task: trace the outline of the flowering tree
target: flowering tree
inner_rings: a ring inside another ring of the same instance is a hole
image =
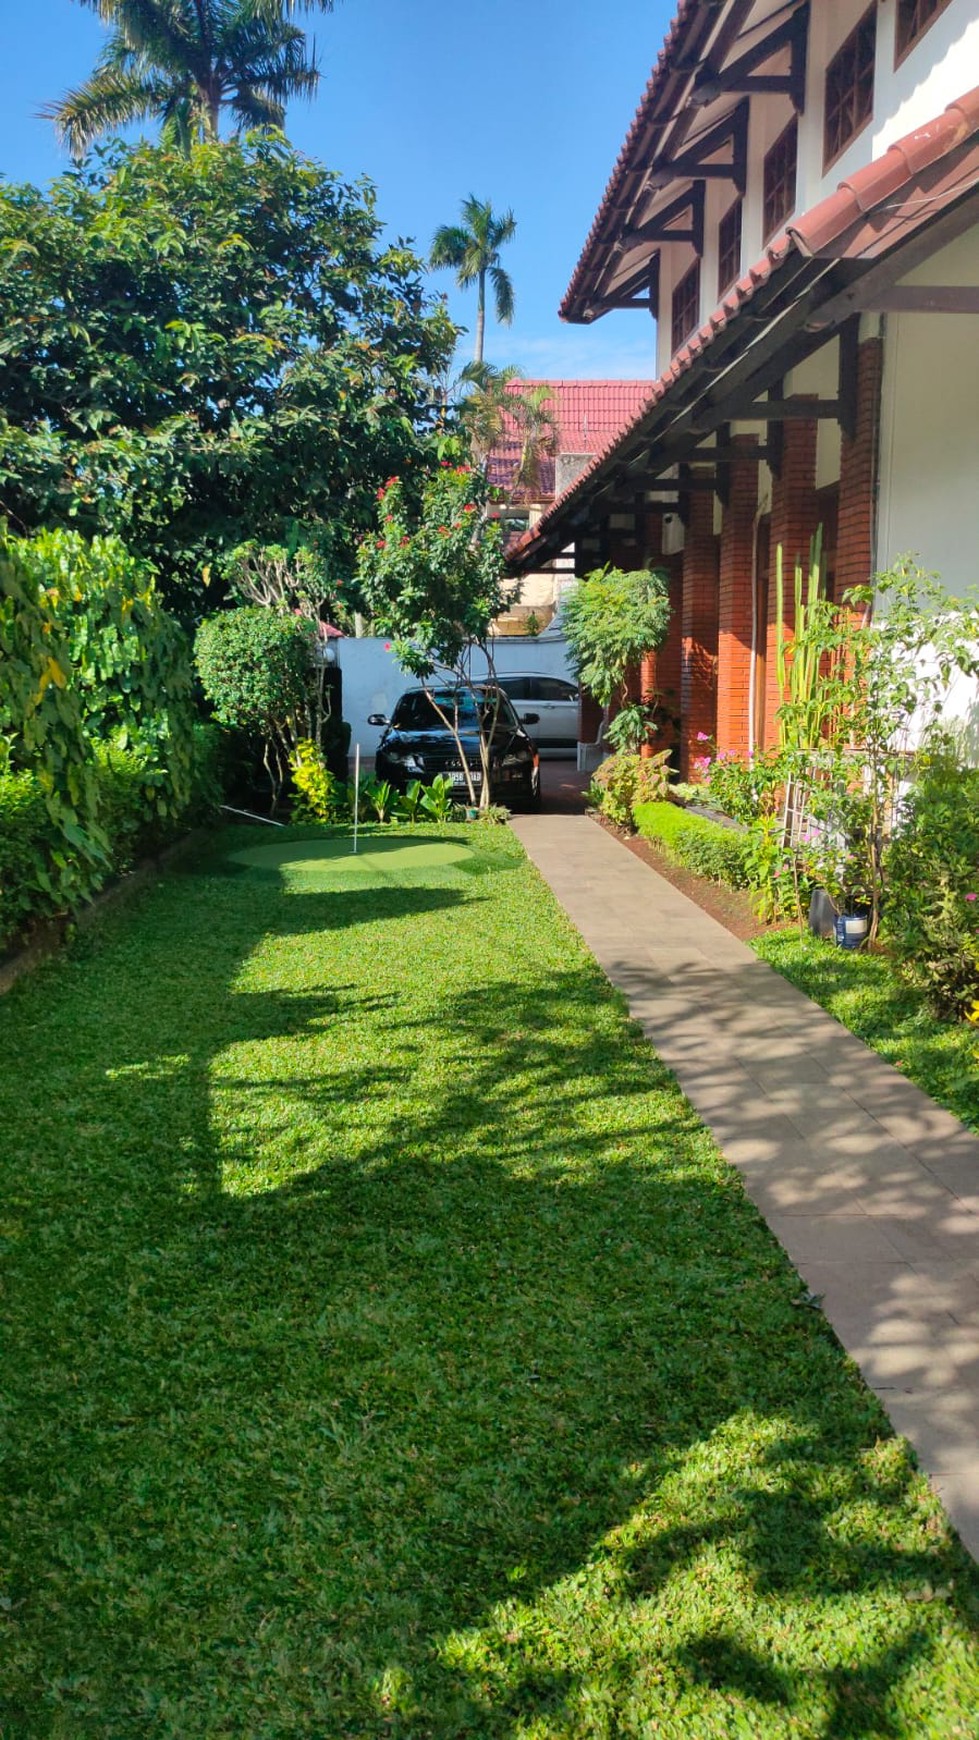
[[[436,701],[432,685],[450,680],[471,688],[471,660],[474,647],[484,655],[491,680],[495,672],[489,640],[491,624],[505,607],[506,594],[501,530],[487,513],[488,488],[482,476],[468,466],[443,464],[423,481],[420,504],[399,477],[393,477],[378,491],[379,529],[360,544],[357,575],[367,605],[380,632],[390,635],[401,668],[417,679],[456,740],[471,799],[475,803],[472,780],[454,719]],[[481,806],[490,803],[489,746],[496,714],[484,719],[480,709]]]

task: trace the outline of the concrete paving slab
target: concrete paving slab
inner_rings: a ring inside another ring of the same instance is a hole
[[[694,1107],[744,1180],[745,1187],[888,1412],[896,1430],[908,1436],[967,1547],[979,1558],[979,1140],[615,839],[582,814],[517,817],[512,824],[533,860]]]

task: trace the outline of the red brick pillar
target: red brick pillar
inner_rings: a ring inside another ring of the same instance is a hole
[[[855,434],[842,437],[835,589],[837,602],[848,587],[867,584],[872,577],[875,555],[875,496],[877,472],[883,357],[883,344],[878,337],[859,345],[857,371],[857,412]]]
[[[729,497],[724,509],[720,548],[717,685],[717,748],[745,758],[750,745],[749,701],[751,682],[753,595],[753,553],[758,494],[758,460],[740,456],[731,463]],[[735,445],[754,446],[754,437],[736,437]]]
[[[708,489],[691,492],[690,519],[686,529],[683,556],[682,608],[680,765],[682,778],[690,779],[695,760],[705,752],[701,738],[713,738],[715,729],[718,616],[717,543],[713,530],[714,496]]]
[[[776,563],[778,546],[782,546],[786,617],[791,621],[794,593],[794,573],[796,561],[801,561],[804,575],[808,574],[810,544],[819,524],[819,512],[815,486],[817,423],[815,419],[787,420],[783,424],[783,452],[779,475],[773,479],[766,670],[765,729],[765,746],[775,745],[778,740],[776,717],[782,698],[779,689],[777,671],[777,606]]]

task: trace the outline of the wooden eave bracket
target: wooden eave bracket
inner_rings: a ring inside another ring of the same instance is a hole
[[[753,94],[767,93],[788,95],[798,115],[804,113],[810,7],[807,1],[766,37],[722,71],[714,71],[708,63],[694,81],[690,101],[696,106],[705,107],[723,95],[732,93]],[[757,70],[785,48],[790,51],[790,66],[787,74],[760,74]]]
[[[672,180],[692,180],[723,179],[732,181],[738,193],[743,197],[747,186],[749,101],[746,97],[726,118],[717,123],[686,149],[675,156],[654,164],[653,176],[667,176]],[[708,161],[729,142],[731,147],[731,158],[729,162]]]
[[[705,227],[705,183],[702,177],[647,221],[637,226],[628,226],[623,229],[622,238],[626,246],[649,242],[689,242],[698,256],[703,255]],[[686,211],[691,214],[688,228],[673,227]]]

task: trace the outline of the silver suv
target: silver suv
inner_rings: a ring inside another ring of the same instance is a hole
[[[578,687],[571,681],[541,673],[499,674],[496,679],[499,687],[508,695],[518,716],[528,713],[537,714],[536,722],[527,722],[525,730],[539,751],[563,755],[575,754],[578,737]]]

